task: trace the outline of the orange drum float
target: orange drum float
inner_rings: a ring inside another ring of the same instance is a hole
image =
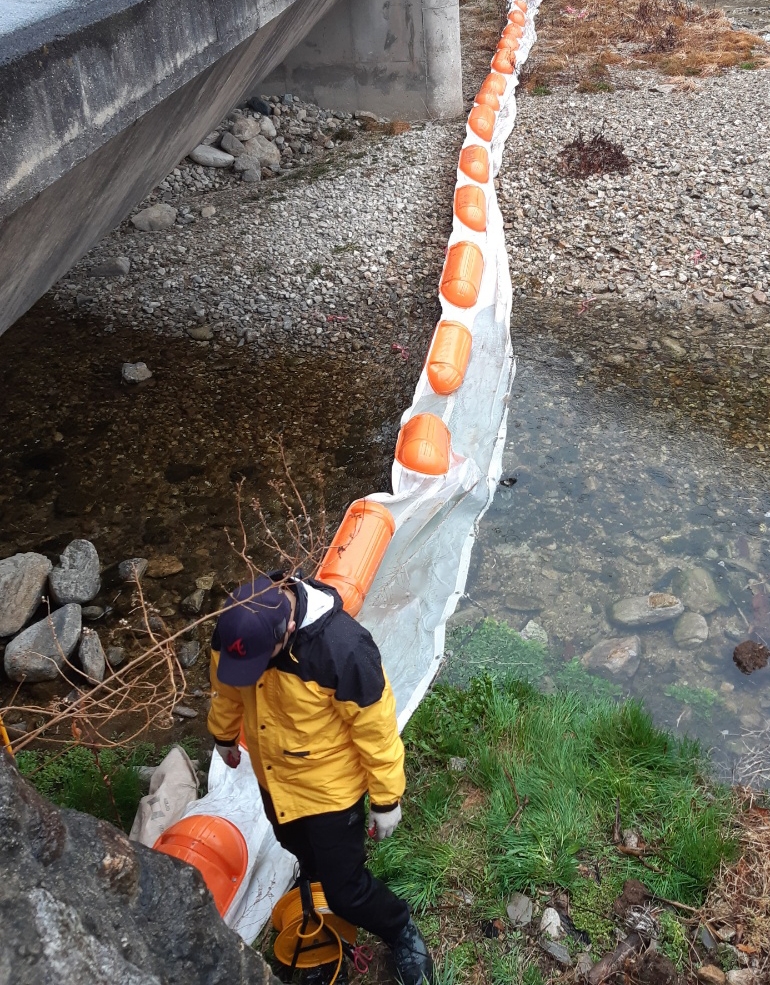
[[[389,510],[377,501],[365,498],[356,501],[349,507],[319,568],[315,577],[335,588],[341,596],[344,609],[354,617],[360,610],[395,530],[395,522]]]
[[[482,184],[486,184],[489,179],[489,156],[486,148],[479,145],[469,145],[462,150],[459,157],[459,170],[469,178]]]
[[[426,362],[426,373],[431,387],[436,394],[446,396],[457,390],[463,381],[471,353],[472,345],[472,335],[466,326],[457,321],[441,320],[437,326]]]
[[[484,268],[484,260],[482,252],[478,246],[469,242],[459,242],[449,248],[440,284],[441,293],[448,302],[460,308],[472,308],[478,300]]]
[[[446,474],[449,470],[450,448],[451,440],[449,430],[441,419],[434,414],[424,413],[410,418],[400,430],[396,445],[395,458],[404,468],[426,475],[438,476]]]
[[[483,190],[475,185],[465,185],[456,189],[454,200],[454,213],[459,220],[469,228],[479,233],[485,232],[487,227],[487,211],[486,200]]]
[[[482,105],[475,105],[470,112],[468,119],[468,125],[473,132],[481,139],[487,141],[491,141],[494,129],[495,121],[495,111],[488,106]]]

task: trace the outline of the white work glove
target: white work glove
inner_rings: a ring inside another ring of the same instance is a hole
[[[379,842],[391,836],[402,819],[402,813],[400,805],[396,805],[396,807],[386,812],[382,812],[373,807],[370,811],[368,826],[369,835]]]
[[[231,768],[235,768],[239,765],[241,757],[240,749],[237,743],[229,745],[216,742],[215,747],[216,751],[224,761],[227,766]]]

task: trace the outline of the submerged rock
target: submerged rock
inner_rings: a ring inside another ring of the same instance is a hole
[[[680,571],[674,579],[673,588],[686,607],[694,612],[706,615],[712,613],[725,604],[725,600],[716,585],[709,571],[701,567],[696,567]]]
[[[683,613],[684,606],[680,599],[667,593],[655,592],[647,595],[627,598],[614,603],[611,609],[611,618],[614,622],[628,626],[643,626],[654,625],[677,617]]]
[[[548,645],[548,636],[546,631],[540,624],[531,619],[520,632],[521,637],[526,640],[544,645]]]
[[[79,539],[71,542],[60,556],[60,564],[54,567],[49,576],[51,595],[56,604],[63,605],[74,602],[81,604],[92,600],[98,593],[101,586],[99,557],[94,545],[88,540]]]
[[[13,635],[19,631],[32,616],[42,600],[47,579],[52,567],[50,560],[42,555],[33,552],[19,553],[0,561],[0,637]]]
[[[68,604],[24,630],[7,645],[4,656],[5,672],[11,680],[18,682],[26,681],[32,683],[55,680],[58,676],[65,659],[71,655],[78,643],[81,633],[81,610],[78,604]]]
[[[620,675],[631,678],[636,672],[640,664],[641,642],[637,635],[603,641],[591,648],[581,659],[581,664],[588,669],[604,669],[615,675]]]
[[[687,648],[694,648],[703,644],[709,638],[709,631],[708,624],[704,616],[699,613],[689,611],[682,614],[674,625],[673,636],[678,645]]]

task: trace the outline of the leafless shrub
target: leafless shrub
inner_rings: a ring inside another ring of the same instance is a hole
[[[625,172],[629,170],[631,162],[624,152],[621,145],[609,140],[601,133],[594,133],[587,141],[581,132],[577,137],[563,148],[558,155],[560,169],[569,176],[584,179],[592,175],[604,174],[612,172]]]

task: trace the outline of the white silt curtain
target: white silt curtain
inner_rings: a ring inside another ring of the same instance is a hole
[[[507,78],[489,149],[492,167],[484,190],[487,201],[487,230],[475,233],[455,218],[449,246],[462,241],[476,243],[484,256],[484,270],[477,304],[471,309],[455,308],[440,295],[443,319],[462,321],[472,331],[472,354],[462,386],[448,398],[435,395],[423,369],[411,405],[402,418],[402,425],[414,415],[429,412],[441,417],[451,433],[451,459],[448,474],[436,477],[419,475],[394,462],[392,476],[393,493],[369,496],[389,508],[397,527],[358,618],[378,643],[397,701],[399,725],[402,729],[428,689],[439,668],[444,648],[446,623],[463,593],[472,549],[480,520],[492,500],[500,475],[507,420],[508,399],[515,371],[510,335],[511,285],[502,218],[493,183],[501,162],[505,143],[515,123],[517,75],[535,40],[534,19],[540,0],[530,2],[522,41],[516,55],[517,70]],[[249,859],[247,873],[224,920],[250,944],[269,919],[271,910],[292,880],[295,860],[278,845],[263,812],[257,782],[246,751],[238,768],[229,770],[217,755],[212,756],[208,794],[187,809],[186,814],[222,815],[236,825],[246,840]],[[468,126],[464,146],[485,144]],[[457,187],[474,182],[458,170]]]

